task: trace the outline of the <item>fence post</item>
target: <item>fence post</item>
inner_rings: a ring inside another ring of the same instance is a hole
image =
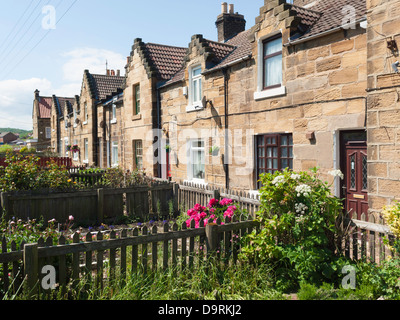
[[[175,183],[173,185],[173,202],[174,218],[178,213],[179,215],[179,184]]]
[[[38,244],[26,244],[24,247],[23,255],[25,275],[27,278],[27,282],[29,293],[29,298],[33,297],[37,290],[36,284],[38,283]]]
[[[0,212],[0,215],[1,217],[4,211],[6,219],[9,215],[9,204],[8,193],[2,192],[0,195],[0,206],[2,210],[2,212]]]
[[[213,198],[219,200],[221,196],[220,195],[220,191],[218,189],[214,189],[216,190],[213,190]]]
[[[97,189],[97,199],[98,207],[97,216],[98,224],[100,224],[103,222],[104,214],[104,189]]]
[[[205,239],[207,250],[207,256],[213,255],[216,253],[218,244],[218,225],[213,223],[211,223],[206,225],[206,239]]]

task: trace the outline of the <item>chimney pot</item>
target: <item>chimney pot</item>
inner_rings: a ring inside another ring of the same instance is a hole
[[[107,73],[108,77],[110,75],[110,71],[111,70],[107,69]]]
[[[113,70],[111,70],[111,76],[115,76],[115,71]]]
[[[120,70],[117,70],[117,76],[120,76]]]
[[[229,12],[230,14],[234,14],[234,4],[229,4]]]
[[[227,13],[227,8],[228,4],[225,2],[222,3],[222,9],[221,7],[222,11],[221,9],[222,12],[220,13],[225,14]]]

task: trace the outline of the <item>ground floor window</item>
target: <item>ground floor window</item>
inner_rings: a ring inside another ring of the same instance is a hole
[[[205,145],[204,140],[197,139],[189,141],[188,164],[188,175],[190,180],[205,180]]]
[[[259,175],[263,173],[272,173],[286,169],[286,168],[293,169],[293,141],[292,134],[270,134],[266,135],[261,135],[256,137],[257,153],[257,180]]]
[[[134,162],[137,170],[143,170],[143,144],[142,140],[136,140],[133,142],[134,152]]]
[[[119,163],[118,156],[118,142],[114,141],[113,143],[112,141],[112,148],[111,153],[112,159],[111,163],[113,168],[114,167],[118,166],[118,161]]]
[[[84,159],[86,163],[88,163],[89,157],[89,145],[88,140],[86,137],[84,140],[84,158],[86,159]]]

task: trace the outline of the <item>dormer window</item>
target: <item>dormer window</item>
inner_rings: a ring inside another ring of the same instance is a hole
[[[189,88],[189,105],[187,109],[187,111],[194,111],[203,108],[202,103],[202,76],[201,72],[202,72],[201,66],[195,66],[190,69]]]
[[[263,73],[264,85],[263,83],[264,90],[272,88],[280,87],[282,84],[282,39],[280,35],[266,40],[263,44],[263,58],[264,62],[263,69],[264,67]]]
[[[285,95],[286,93],[286,88],[283,84],[283,70],[282,39],[282,35],[281,31],[277,31],[258,40],[258,49],[257,86],[257,90],[254,94],[254,100],[260,100],[273,97]]]
[[[111,110],[112,112],[112,118],[111,123],[116,123],[117,121],[117,115],[116,111],[117,107],[116,104],[112,104]]]

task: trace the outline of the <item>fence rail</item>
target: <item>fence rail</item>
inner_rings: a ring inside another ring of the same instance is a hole
[[[38,165],[41,167],[47,167],[48,163],[50,162],[54,162],[59,166],[64,166],[68,168],[72,167],[72,159],[68,157],[37,157],[39,158]],[[2,157],[0,157],[0,166],[6,167],[9,165],[5,162],[6,158]]]
[[[243,191],[231,190],[223,188],[210,187],[210,186],[189,182],[185,182],[179,185],[179,202],[185,209],[192,208],[198,203],[205,207],[212,198],[228,198],[233,200],[239,204],[242,209],[247,211],[253,218],[260,207],[259,195],[252,193]]]
[[[5,238],[3,238],[0,262],[3,266],[0,283],[4,293],[15,294],[25,280],[29,292],[37,292],[40,287],[43,266],[51,264],[56,268],[58,283],[60,288],[76,283],[85,277],[94,278],[99,289],[104,285],[104,281],[111,281],[117,278],[123,281],[126,277],[128,268],[133,272],[140,272],[146,274],[149,270],[166,269],[171,266],[182,270],[187,267],[191,268],[202,263],[213,254],[220,262],[236,264],[240,248],[237,237],[241,237],[259,226],[257,222],[244,220],[243,216],[229,223],[222,225],[220,220],[215,224],[204,225],[202,220],[199,228],[195,228],[193,220],[189,229],[184,222],[182,226],[165,224],[158,226],[119,230],[118,236],[115,230],[109,234],[109,239],[105,240],[103,232],[87,233],[83,239],[77,233],[73,235],[72,244],[67,244],[64,236],[59,237],[57,245],[53,245],[53,239],[40,239],[38,243],[32,244],[21,244],[17,251],[15,241],[11,245],[11,251],[7,251],[7,244]],[[105,269],[106,264],[110,267]]]

